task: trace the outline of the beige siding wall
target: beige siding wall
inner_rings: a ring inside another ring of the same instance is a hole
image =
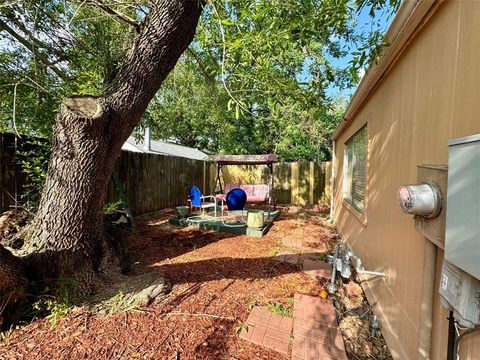
[[[335,184],[335,222],[341,234],[362,258],[368,270],[386,271],[385,280],[377,279],[363,283],[372,304],[376,302],[375,311],[381,316],[384,334],[395,357],[401,359],[417,359],[421,306],[424,239],[415,229],[412,217],[401,213],[397,201],[397,192],[399,185],[416,182],[416,166],[423,163],[440,164],[449,162],[447,140],[480,132],[479,106],[480,99],[480,1],[445,1],[425,26],[416,36],[391,70],[353,120],[336,141]],[[361,216],[342,201],[342,176],[344,143],[366,123],[368,128],[367,189],[366,212]],[[446,311],[440,306],[437,294],[435,300],[431,359],[445,359],[447,326]],[[460,353],[463,359],[480,359],[480,336],[473,335],[462,344]],[[437,263],[437,283],[440,271],[443,253],[439,249]]]

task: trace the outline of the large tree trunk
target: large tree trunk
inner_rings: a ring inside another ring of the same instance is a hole
[[[123,66],[103,97],[75,97],[67,99],[62,106],[55,125],[53,147],[47,178],[38,210],[26,234],[26,246],[23,253],[29,272],[29,277],[40,278],[70,277],[75,280],[80,294],[94,292],[98,277],[119,270],[119,262],[103,226],[101,210],[115,162],[120,154],[122,145],[139,122],[148,104],[180,56],[193,39],[197,23],[202,10],[203,2],[196,0],[167,0],[156,2],[141,27],[138,37]]]
[[[17,317],[21,315],[23,308],[21,305],[24,299],[26,292],[26,282],[23,275],[23,268],[21,263],[18,258],[14,257],[11,253],[0,245],[0,327],[5,326],[16,320]]]
[[[110,177],[118,151],[112,151],[108,128],[112,117],[106,114],[101,99],[85,97],[67,99],[61,109],[54,130],[55,137],[52,146],[52,153],[46,182],[38,210],[29,228],[25,248],[27,269],[31,270],[28,275],[36,280],[44,278],[74,277],[81,293],[90,293],[93,289],[94,281],[97,276],[118,268],[118,261],[112,252],[107,240],[104,230],[101,211]]]

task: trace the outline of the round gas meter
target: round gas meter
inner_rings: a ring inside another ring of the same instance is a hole
[[[442,195],[438,186],[433,183],[425,183],[413,185],[404,185],[399,188],[398,195],[400,206],[405,213],[413,214],[421,216],[425,218],[433,218],[439,215],[442,207]]]

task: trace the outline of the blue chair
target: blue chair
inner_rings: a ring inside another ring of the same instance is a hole
[[[222,199],[222,222],[225,226],[238,227],[242,227],[246,225],[245,219],[243,213],[243,211],[247,202],[247,196],[246,192],[242,189],[238,188],[234,188],[227,193],[225,199]],[[243,223],[234,225],[226,223],[224,217],[224,210],[225,206],[224,203],[226,203],[228,211],[242,211]]]
[[[197,186],[194,185],[189,188],[188,195],[188,202],[190,202],[190,206],[196,208],[201,209],[201,216],[203,216],[205,212],[205,209],[214,208],[214,215],[216,218],[216,201],[214,196],[210,195],[204,196],[201,191]],[[206,201],[206,199],[211,199],[211,201]]]

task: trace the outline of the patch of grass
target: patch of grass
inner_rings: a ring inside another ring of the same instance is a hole
[[[238,322],[237,325],[234,330],[235,330],[236,333],[240,333],[243,329],[244,330],[248,332],[249,329],[249,325],[246,323],[242,322]]]
[[[106,302],[106,310],[105,308],[106,313],[111,315],[116,313],[122,310],[125,306],[125,294],[121,291],[120,290],[117,294]]]
[[[123,291],[119,291],[116,295],[111,298],[96,305],[94,309],[101,314],[108,315],[113,315],[119,312],[126,311],[140,311],[140,308],[137,303],[135,298],[131,296],[127,296]]]
[[[305,217],[303,217],[295,219],[295,224],[299,226],[304,226],[306,223]]]
[[[269,257],[274,257],[279,253],[279,249],[277,248],[270,250],[267,255]]]
[[[305,209],[301,209],[297,215],[303,219],[317,216],[319,215],[310,210]]]
[[[121,201],[115,201],[117,202],[112,202],[104,204],[102,211],[105,214],[112,214],[116,212],[114,211],[120,210],[124,210],[124,203]]]
[[[320,253],[318,257],[318,259],[322,262],[326,262],[327,260],[327,254],[325,253]]]
[[[45,288],[32,305],[33,310],[36,316],[44,316],[48,321],[49,319],[51,330],[57,326],[60,319],[64,318],[73,307],[70,303],[70,296],[75,287],[73,279],[63,278],[58,280],[57,284],[53,290],[48,287]]]
[[[9,330],[1,331],[0,332],[0,341],[1,341],[8,347],[10,344],[11,337],[14,331],[14,327],[13,326],[8,329]]]
[[[291,317],[293,316],[292,311],[281,304],[271,302],[267,302],[266,305],[266,306],[269,311],[278,315],[287,317]]]
[[[260,306],[257,301],[253,301],[249,302],[249,303],[247,307],[248,311],[250,311],[255,307]]]

